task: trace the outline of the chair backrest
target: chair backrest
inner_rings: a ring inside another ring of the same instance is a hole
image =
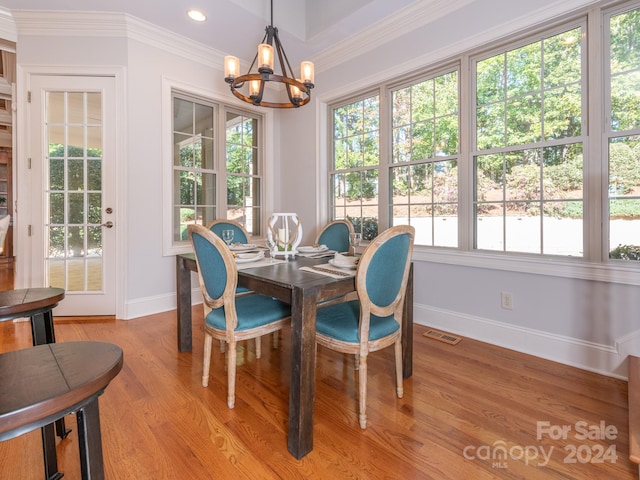
[[[230,229],[234,231],[234,235],[233,242],[248,243],[249,235],[242,225],[232,220],[223,219],[219,219],[211,222],[206,227],[212,231],[222,239],[222,231],[226,229]]]
[[[401,321],[402,302],[405,294],[412,254],[415,234],[415,228],[406,224],[392,227],[378,235],[367,247],[361,256],[356,273],[356,287],[363,311],[368,311],[375,315],[384,317],[392,314],[396,314],[396,320]]]
[[[341,252],[348,251],[350,247],[349,240],[349,235],[354,232],[353,224],[347,220],[335,220],[324,226],[317,236],[315,243],[319,245],[326,245],[329,249]]]
[[[237,285],[237,268],[232,253],[220,237],[207,228],[196,224],[188,225],[188,232],[193,246],[198,269],[198,276],[206,308],[205,317],[210,310],[224,306],[226,319],[235,319],[235,292]],[[226,329],[234,329],[235,325],[228,324]]]

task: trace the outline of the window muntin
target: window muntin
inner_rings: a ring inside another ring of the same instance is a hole
[[[214,122],[217,108],[213,105],[199,104],[189,99],[173,96],[173,145],[174,149],[173,160],[173,190],[174,194],[173,207],[173,242],[188,241],[187,225],[191,223],[206,224],[216,218],[216,189],[217,173],[215,167],[215,159]]]
[[[193,223],[205,225],[217,218],[228,218],[239,222],[253,235],[261,235],[262,178],[259,166],[261,162],[261,118],[233,110],[201,98],[196,98],[184,93],[172,92],[173,141],[172,182],[172,240],[174,244],[188,242],[187,225]]]
[[[410,224],[416,228],[415,243],[420,245],[458,247],[458,164],[459,142],[459,98],[458,71],[456,70],[391,91],[392,104],[391,117],[392,165],[389,171],[390,182],[391,225]]]
[[[243,225],[251,235],[260,235],[261,203],[261,181],[259,167],[258,119],[239,113],[229,111],[226,115],[226,160],[227,182],[227,218],[234,220]]]
[[[581,26],[475,61],[475,116],[476,152],[474,159],[474,233],[474,247],[482,250],[575,256],[583,256],[583,174],[582,117],[584,68]]]
[[[609,258],[624,260],[640,260],[640,241],[638,237],[640,230],[640,7],[629,11],[619,12],[606,17],[608,26],[607,32],[609,49],[608,128],[608,211],[609,235],[608,242]]]
[[[380,163],[380,108],[378,95],[373,95],[333,109],[333,167],[329,174],[329,178],[331,193],[331,219],[347,219],[352,222],[356,231],[361,231],[364,240],[370,240],[378,235],[379,213],[378,170]]]
[[[468,60],[470,75],[460,75],[460,92],[470,92],[469,96],[462,95],[460,106],[460,152],[457,160],[459,191],[458,205],[460,249],[499,252],[522,259],[519,253],[583,258],[592,263],[609,258],[640,259],[636,232],[640,230],[640,216],[636,215],[640,196],[636,178],[640,133],[638,23],[639,2],[635,0],[609,8],[586,7],[576,14],[576,20],[510,41],[502,46],[481,46],[474,52],[464,52],[459,57],[464,68]],[[427,178],[427,170],[420,170],[421,157],[428,158],[424,163],[446,161],[446,157],[429,157],[421,141],[414,145],[407,140],[413,134],[407,126],[394,150],[392,124],[407,124],[408,107],[396,112],[400,121],[393,119],[391,93],[388,102],[381,101],[380,160],[378,180],[381,230],[400,216],[431,217],[430,205],[418,205],[410,177]],[[391,82],[376,86],[382,94],[403,89]],[[498,227],[490,227],[485,222],[489,208]],[[416,238],[416,244],[429,245],[430,231],[425,229],[427,240]],[[506,215],[511,211],[530,215],[523,224],[521,215]],[[331,183],[329,197],[338,196]],[[420,118],[424,133],[428,128],[424,119]],[[398,201],[396,196],[409,197],[409,201]],[[524,181],[525,188],[519,188],[518,181]],[[501,56],[492,62],[480,63]]]

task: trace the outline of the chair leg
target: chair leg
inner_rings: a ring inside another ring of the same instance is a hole
[[[261,338],[260,336],[255,338],[255,343],[256,357],[257,359],[261,358]]]
[[[227,368],[228,380],[228,406],[230,409],[234,408],[235,400],[235,390],[236,368],[236,359],[237,351],[235,339],[229,343],[228,347],[227,360],[228,364]]]
[[[395,343],[395,352],[396,372],[397,394],[398,398],[403,398],[403,369],[402,346],[401,339],[398,339]]]
[[[361,429],[366,429],[366,401],[367,379],[367,356],[360,355],[359,358],[359,422]]]
[[[359,370],[359,354],[354,354],[354,368],[356,371]]]
[[[226,349],[226,342],[224,340],[220,340],[220,349],[221,353],[225,353]]]
[[[212,346],[213,337],[205,331],[204,345],[203,366],[202,386],[207,388],[208,384],[210,367]]]

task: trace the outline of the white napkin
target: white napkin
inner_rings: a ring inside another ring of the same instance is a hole
[[[336,252],[334,256],[333,263],[336,266],[349,268],[355,266],[357,261],[357,258],[353,256],[346,256]]]

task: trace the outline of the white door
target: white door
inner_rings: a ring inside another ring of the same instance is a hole
[[[56,309],[55,315],[116,315],[115,279],[116,268],[115,155],[115,79],[110,77],[55,76],[36,75],[31,78],[30,126],[32,147],[31,168],[33,193],[32,202],[31,236],[33,257],[31,277],[32,286],[48,286],[65,288],[65,298]]]

